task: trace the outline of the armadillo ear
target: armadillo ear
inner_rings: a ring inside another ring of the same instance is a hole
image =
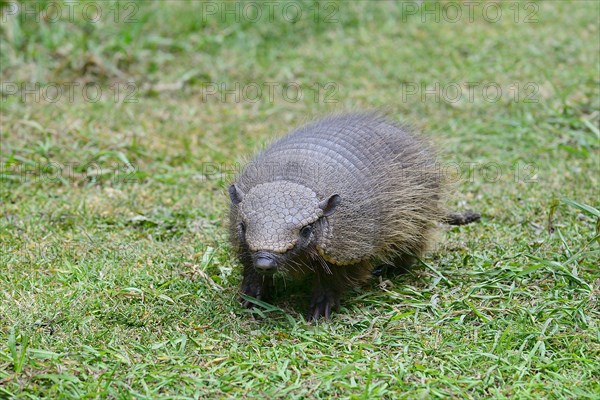
[[[323,216],[330,216],[335,211],[336,207],[340,204],[341,200],[341,197],[337,194],[335,194],[324,200],[319,203],[319,207],[323,210]]]
[[[237,205],[242,202],[244,195],[244,193],[238,188],[236,184],[231,184],[228,189],[231,201],[234,205]]]

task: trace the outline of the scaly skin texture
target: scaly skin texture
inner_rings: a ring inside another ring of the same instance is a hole
[[[332,116],[297,129],[275,142],[247,165],[231,187],[230,235],[232,243],[244,265],[244,280],[241,292],[254,297],[265,296],[267,279],[256,270],[256,266],[268,267],[268,273],[275,271],[292,274],[311,274],[314,278],[314,290],[308,319],[330,316],[331,310],[338,307],[341,294],[349,287],[361,284],[369,277],[373,266],[397,261],[404,264],[423,253],[428,246],[433,228],[447,215],[443,208],[444,190],[433,151],[418,137],[405,128],[375,114],[347,114]]]

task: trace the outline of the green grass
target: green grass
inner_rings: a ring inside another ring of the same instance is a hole
[[[103,19],[94,23],[84,20],[78,7],[70,20],[65,7],[61,21],[52,23],[4,11],[0,40],[2,95],[0,182],[0,398],[229,398],[598,398],[600,394],[600,272],[598,179],[600,170],[599,4],[592,1],[519,3],[518,23],[507,3],[501,21],[488,23],[477,8],[474,22],[422,22],[420,13],[412,15],[400,3],[330,2],[336,22],[314,19],[315,4],[301,1],[305,16],[292,23],[278,13],[257,23],[203,14],[204,2],[103,3]],[[463,178],[451,203],[454,208],[481,211],[481,223],[442,231],[438,246],[410,273],[349,294],[331,321],[309,325],[301,317],[306,300],[299,289],[280,294],[275,306],[264,305],[255,317],[238,306],[239,267],[229,247],[225,227],[228,203],[225,187],[235,168],[265,142],[312,118],[335,110],[385,107],[394,118],[412,123],[439,141],[448,171],[460,164]],[[305,98],[290,103],[277,90],[272,102],[265,93],[257,102],[225,100],[205,92],[212,82],[233,88],[237,81],[242,88],[251,83],[301,83]],[[486,101],[479,90],[457,102],[402,95],[409,86],[475,82],[500,84],[504,95],[496,102]],[[55,103],[11,92],[11,85],[77,84],[72,102],[65,96]],[[104,99],[88,102],[80,90],[87,82],[103,89]],[[114,21],[114,7],[132,6],[137,22]],[[135,102],[115,101],[113,87],[129,83]],[[314,84],[331,85],[314,99]],[[48,2],[24,3],[43,11]],[[522,22],[533,9],[536,22]]]

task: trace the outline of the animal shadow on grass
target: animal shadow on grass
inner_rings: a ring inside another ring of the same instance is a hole
[[[310,276],[299,279],[292,279],[277,275],[273,277],[273,290],[268,299],[261,301],[250,299],[256,306],[247,311],[258,319],[270,319],[285,315],[288,319],[292,317],[299,321],[303,316],[308,321],[305,311],[310,307],[313,284]],[[371,292],[380,291],[385,282],[395,285],[402,285],[408,283],[413,284],[420,279],[419,275],[416,270],[420,269],[419,263],[411,261],[410,263],[403,262],[397,265],[389,264],[381,264],[373,269],[371,279],[359,286],[348,290],[343,297],[341,309],[333,314],[333,316],[351,312],[343,305],[352,302],[352,298],[356,296],[362,297]]]
[[[244,311],[249,313],[255,318],[261,320],[266,320],[280,317],[284,315],[288,317],[291,316],[299,321],[308,307],[310,302],[310,295],[312,287],[312,283],[310,277],[306,277],[301,279],[293,279],[279,275],[267,278],[274,280],[268,298],[261,301],[251,298],[243,297],[256,305]]]

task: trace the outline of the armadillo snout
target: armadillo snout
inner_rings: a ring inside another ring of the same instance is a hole
[[[273,273],[277,271],[277,260],[275,256],[268,252],[260,251],[254,254],[253,259],[254,264],[255,268],[258,272],[268,274]]]

